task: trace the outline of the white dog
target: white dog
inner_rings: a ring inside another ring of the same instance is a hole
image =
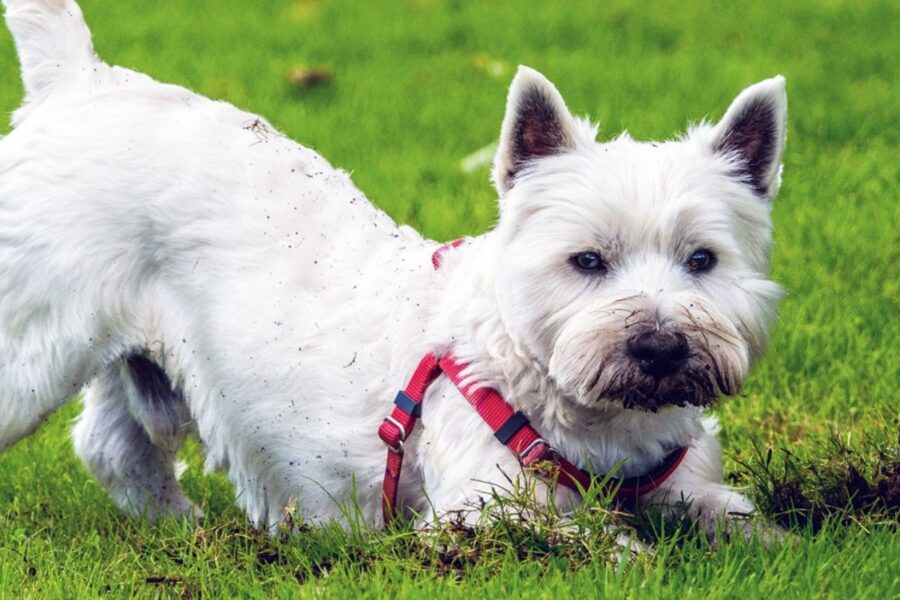
[[[779,185],[786,121],[785,81],[778,76],[742,91],[717,126],[702,124],[674,142],[638,143],[625,134],[607,143],[596,143],[596,127],[571,115],[555,87],[533,69],[521,68],[513,81],[493,172],[501,206],[497,228],[437,255],[441,267],[433,272],[430,258],[438,246],[374,208],[346,176],[311,150],[286,139],[260,117],[123,68],[109,66],[95,57],[81,12],[73,0],[3,0],[20,58],[26,96],[0,146],[0,450],[34,431],[47,416],[84,388],[84,411],[73,432],[77,453],[125,511],[152,517],[198,511],[178,488],[176,456],[187,433],[195,432],[204,445],[207,469],[225,469],[236,489],[239,503],[255,523],[274,525],[287,505],[298,503],[306,520],[342,519],[342,504],[354,500],[369,523],[380,525],[386,452],[377,432],[423,355],[452,356],[465,368],[460,387],[442,375],[426,390],[420,430],[404,431],[388,420],[387,431],[408,459],[399,483],[398,509],[430,518],[458,510],[475,521],[480,500],[506,491],[510,475],[527,477],[566,508],[579,500],[578,494],[522,466],[532,448],[506,447],[492,429],[464,396],[491,388],[527,417],[549,446],[578,467],[630,477],[673,467],[640,496],[639,504],[686,510],[711,530],[720,518],[733,521],[754,511],[750,501],[724,484],[716,422],[703,411],[719,397],[736,393],[764,348],[780,290],[767,276],[771,239],[770,207]]]

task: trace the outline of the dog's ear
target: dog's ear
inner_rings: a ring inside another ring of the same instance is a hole
[[[727,155],[734,160],[737,173],[760,197],[770,200],[774,198],[780,184],[781,174],[781,158],[786,139],[787,100],[785,89],[785,79],[780,75],[746,88],[732,103],[723,118],[713,129],[712,140],[714,152]]]
[[[498,149],[495,157],[492,176],[494,185],[502,198],[513,186],[516,175],[533,160],[567,151],[574,147],[574,120],[557,89],[540,73],[527,67],[520,66],[510,88]]]

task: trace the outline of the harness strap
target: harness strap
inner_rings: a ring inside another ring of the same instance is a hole
[[[464,239],[458,239],[442,245],[432,254],[432,263],[434,270],[438,270],[441,265],[444,254],[450,249],[459,247],[464,241]]]
[[[395,407],[379,428],[378,434],[388,447],[387,461],[383,486],[382,510],[386,524],[394,515],[404,454],[404,442],[412,432],[421,413],[421,404],[428,388],[441,373],[438,359],[428,353],[420,362],[404,391],[399,392],[395,402]]]
[[[558,471],[555,475],[559,483],[576,491],[588,489],[592,477],[558,454],[538,433],[522,413],[516,412],[495,389],[487,388],[478,388],[473,390],[473,386],[464,386],[461,374],[466,366],[457,361],[451,354],[441,359],[440,364],[441,369],[455,385],[493,431],[496,437],[516,454],[526,468],[532,468],[545,475],[551,475],[547,467],[554,465]]]
[[[523,466],[580,494],[590,487],[595,476],[579,468],[558,453],[534,428],[524,414],[514,410],[496,390],[467,384],[462,376],[466,366],[449,354],[439,359],[428,353],[420,362],[405,390],[398,393],[393,411],[380,426],[378,434],[388,447],[387,461],[383,486],[382,510],[385,524],[395,517],[400,478],[405,450],[404,443],[411,435],[421,415],[422,403],[429,386],[442,374],[446,375],[492,430],[496,438],[516,454]],[[644,475],[622,479],[612,479],[607,483],[608,491],[614,491],[617,501],[629,503],[657,488],[670,477],[685,458],[688,448],[682,446],[669,453],[658,467]]]

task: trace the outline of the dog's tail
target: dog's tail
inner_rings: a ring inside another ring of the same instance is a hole
[[[74,0],[2,0],[5,9],[5,19],[14,39],[21,66],[22,78],[26,94],[26,102],[37,101],[48,95],[60,82],[88,78],[99,61],[94,53],[89,30],[83,18],[81,10]]]

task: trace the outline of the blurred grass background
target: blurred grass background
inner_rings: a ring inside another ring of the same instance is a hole
[[[263,114],[290,137],[317,149],[334,164],[352,172],[357,185],[392,216],[442,240],[485,231],[495,218],[495,195],[488,182],[488,166],[465,173],[459,161],[497,139],[507,87],[518,63],[536,67],[556,83],[572,110],[601,122],[601,139],[627,129],[639,139],[675,137],[690,122],[719,118],[732,98],[747,85],[780,72],[787,77],[790,121],[782,191],[774,206],[776,244],[772,274],[788,291],[770,349],[741,396],[720,407],[728,471],[737,483],[752,483],[748,468],[765,460],[754,448],[785,448],[809,464],[831,463],[827,440],[835,436],[862,455],[874,446],[896,450],[900,422],[898,284],[900,280],[900,204],[898,180],[900,4],[892,1],[693,2],[465,2],[457,0],[366,2],[310,0],[157,0],[81,1],[101,57]],[[710,555],[687,553],[672,566],[663,560],[621,576],[601,566],[569,577],[551,567],[546,588],[530,580],[516,564],[503,565],[498,582],[472,574],[448,587],[426,575],[422,583],[388,561],[362,577],[350,565],[342,575],[296,583],[288,570],[253,567],[253,536],[246,554],[227,481],[199,475],[196,446],[189,453],[188,489],[206,508],[212,523],[232,523],[232,555],[195,553],[197,532],[173,523],[157,529],[123,520],[74,457],[66,435],[78,407],[72,403],[35,436],[0,457],[0,597],[180,593],[315,594],[318,587],[332,594],[486,593],[499,584],[527,595],[639,593],[648,584],[655,594],[704,595],[704,587],[726,596],[789,589],[797,593],[897,597],[900,557],[895,523],[839,526],[816,535],[805,533],[792,553],[735,547]],[[18,67],[7,31],[0,29],[0,109],[9,113],[21,99]],[[322,68],[332,79],[319,86],[296,86],[288,75],[298,69]],[[147,575],[177,572],[175,583],[147,584]]]

